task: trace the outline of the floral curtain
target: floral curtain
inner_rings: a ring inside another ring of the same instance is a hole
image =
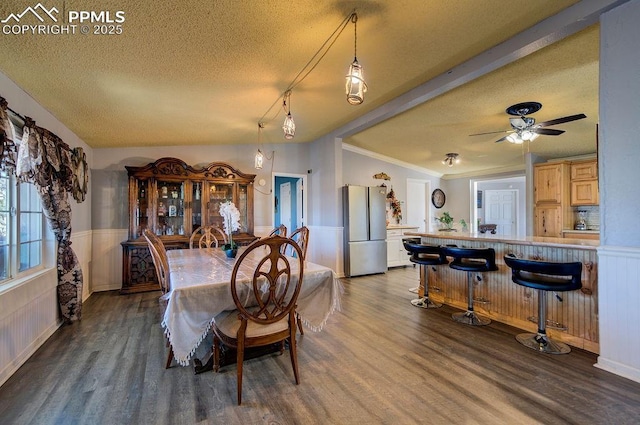
[[[33,183],[37,188],[42,200],[43,211],[57,239],[58,244],[57,259],[58,284],[57,289],[59,306],[64,320],[70,322],[81,319],[83,276],[77,257],[71,247],[71,206],[69,202],[69,194],[74,188],[74,173],[71,150],[54,134],[43,128],[36,126],[34,121],[27,117],[23,130],[23,137],[18,150],[16,169],[16,175],[19,179]]]
[[[16,157],[16,149],[13,140],[13,126],[10,121],[7,111],[7,102],[4,98],[0,97],[0,170],[4,171],[8,173],[13,173],[15,169]]]

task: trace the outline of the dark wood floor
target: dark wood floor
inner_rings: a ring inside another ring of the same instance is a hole
[[[22,368],[0,388],[0,424],[392,424],[637,424],[640,420],[640,385],[593,367],[597,356],[577,349],[564,356],[546,356],[522,347],[513,339],[518,330],[496,323],[479,329],[452,322],[450,308],[427,311],[410,306],[409,300],[416,297],[407,290],[416,284],[419,274],[411,267],[379,275],[344,280],[343,310],[333,315],[322,333],[307,332],[299,339],[300,386],[295,385],[288,355],[271,355],[246,362],[242,406],[236,406],[235,365],[225,367],[221,372],[194,375],[192,367],[162,368],[165,354],[156,293],[121,296],[114,293],[94,293],[85,305],[82,322],[60,328]]]

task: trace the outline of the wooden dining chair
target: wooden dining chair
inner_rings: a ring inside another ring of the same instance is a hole
[[[287,237],[287,227],[283,224],[281,224],[281,225],[275,228],[271,231],[267,237],[271,237],[277,235],[284,237]]]
[[[265,346],[281,342],[281,352],[284,352],[284,342],[288,340],[291,361],[296,384],[299,384],[296,341],[296,303],[302,285],[304,264],[302,250],[294,241],[277,235],[259,240],[247,247],[235,262],[231,277],[231,293],[236,309],[217,316],[213,327],[214,371],[218,372],[220,365],[221,344],[237,348],[237,399],[240,406],[242,399],[242,384],[243,364],[245,349],[250,347]],[[289,244],[298,255],[294,258],[283,255],[283,248]],[[246,277],[247,263],[254,269],[252,274]],[[266,247],[266,252],[261,247]]]
[[[193,232],[190,238],[190,249],[199,248],[205,248],[218,247],[220,243],[227,244],[227,236],[221,228],[214,226],[201,226]]]
[[[305,226],[297,229],[291,234],[290,239],[294,240],[299,246],[301,249],[303,262],[305,259],[308,245],[309,235],[309,229]],[[296,316],[298,328],[301,334],[304,335],[304,332],[300,316],[297,314]],[[285,254],[290,255],[295,255],[289,248],[287,253],[286,251]]]
[[[147,242],[151,254],[159,284],[163,295],[170,291],[170,282],[168,270],[168,260],[165,247],[161,239],[148,229],[144,230],[143,235]],[[165,335],[166,343],[166,347],[169,348],[165,365],[165,369],[167,369],[171,366],[174,356],[173,350],[168,339]],[[159,299],[161,313],[161,317],[164,317],[168,301],[166,297],[162,296]]]

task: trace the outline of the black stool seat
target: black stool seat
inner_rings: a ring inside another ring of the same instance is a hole
[[[448,260],[439,246],[431,245],[425,245],[421,244],[420,238],[408,238],[403,240],[403,244],[406,250],[411,254],[410,261],[420,265],[420,282],[424,289],[424,293],[423,297],[411,300],[412,305],[422,308],[437,308],[443,305],[431,301],[428,296],[428,266],[433,266],[447,264]]]
[[[450,268],[467,272],[467,284],[468,306],[466,312],[455,313],[451,316],[455,321],[466,324],[478,326],[483,325],[488,325],[491,321],[489,318],[478,316],[474,311],[473,282],[472,273],[489,272],[498,270],[495,260],[495,250],[492,248],[473,248],[443,247],[442,250],[445,255],[454,259],[449,264]]]
[[[517,335],[516,339],[522,344],[537,351],[552,354],[565,354],[570,352],[570,347],[563,343],[549,339],[546,333],[546,291],[553,291],[560,292],[576,290],[582,287],[581,279],[582,263],[576,262],[562,263],[520,259],[510,256],[505,256],[504,261],[512,270],[512,281],[523,286],[538,290],[538,334],[526,333]]]

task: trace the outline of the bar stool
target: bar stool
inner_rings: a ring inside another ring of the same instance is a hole
[[[523,333],[516,336],[517,341],[527,347],[548,354],[565,354],[571,351],[570,347],[566,344],[552,340],[546,335],[546,291],[570,291],[580,289],[582,285],[581,280],[582,266],[581,262],[560,263],[518,259],[513,256],[505,256],[504,261],[512,270],[512,282],[538,291],[538,333]]]
[[[477,326],[488,325],[492,321],[488,318],[480,316],[474,313],[473,278],[473,273],[494,271],[498,270],[495,261],[495,250],[492,248],[472,248],[442,247],[445,255],[454,259],[449,265],[450,268],[467,272],[468,296],[468,307],[466,312],[454,313],[452,316],[453,320],[465,324]]]
[[[420,265],[420,283],[424,290],[424,296],[410,301],[412,305],[421,308],[438,308],[443,305],[431,301],[428,296],[428,266],[435,266],[449,263],[439,246],[429,245],[423,245],[418,237],[409,239],[403,239],[403,244],[406,250],[411,254],[410,261]]]

